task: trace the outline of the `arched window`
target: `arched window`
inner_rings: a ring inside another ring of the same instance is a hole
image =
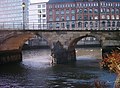
[[[93,22],[90,22],[90,27],[93,27]]]
[[[87,9],[84,9],[84,13],[87,14],[88,13]]]
[[[119,14],[119,9],[116,9],[116,13]]]
[[[120,27],[120,22],[117,22],[117,27]]]
[[[88,26],[88,22],[85,22],[84,25],[84,27],[87,27]]]
[[[78,22],[78,27],[81,27],[82,29],[82,22]]]
[[[113,20],[112,25],[112,27],[115,27],[115,22]]]
[[[92,9],[91,10],[90,8],[89,13],[92,13]]]
[[[111,25],[110,21],[107,22],[107,27],[110,27]]]
[[[113,14],[116,12],[114,11],[116,10],[112,9],[111,12]]]
[[[95,9],[94,12],[95,13],[97,14],[98,13],[98,9]]]

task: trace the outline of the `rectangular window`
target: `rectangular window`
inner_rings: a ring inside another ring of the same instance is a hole
[[[41,5],[38,5],[38,8],[41,8]]]

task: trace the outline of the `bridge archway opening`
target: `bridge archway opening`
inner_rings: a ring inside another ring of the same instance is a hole
[[[24,40],[24,44],[21,46],[22,56],[22,64],[32,67],[44,67],[49,66],[52,61],[51,57],[51,53],[50,46],[48,42],[43,36],[36,34],[34,35],[33,36],[33,37],[28,38],[25,42]]]
[[[101,39],[98,38],[98,37],[91,35],[85,35],[87,36],[82,36],[77,38],[73,40],[72,41],[69,46],[70,51],[71,50],[75,50],[76,58],[76,60],[85,59],[102,59],[102,47],[101,49],[102,45]]]
[[[39,49],[50,48],[48,41],[43,37],[42,37],[38,35],[34,35],[34,37],[30,38],[25,42],[24,43],[22,47],[22,50],[27,49]]]

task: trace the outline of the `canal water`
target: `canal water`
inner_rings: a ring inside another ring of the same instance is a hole
[[[13,64],[6,65],[0,66],[0,88],[95,88],[94,85],[94,81],[97,80],[98,80],[107,85],[106,88],[113,88],[115,79],[116,79],[116,75],[115,74],[105,70],[101,69],[100,68],[99,64],[101,55],[101,48],[93,49],[88,48],[90,49],[78,48],[80,49],[76,49],[77,57],[77,61],[74,63],[69,64],[52,66],[51,63],[50,49],[45,49],[27,50],[23,51],[23,60],[21,63]]]

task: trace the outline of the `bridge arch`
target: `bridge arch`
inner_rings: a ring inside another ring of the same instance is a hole
[[[102,47],[102,39],[101,39],[98,37],[94,35],[90,35],[86,34],[88,35],[78,37],[73,39],[74,40],[71,40],[69,45],[68,48],[68,49],[72,48],[76,48],[75,47],[78,41],[82,39],[87,37],[91,37],[96,38],[99,42]]]
[[[96,38],[99,42],[102,47],[102,40],[98,37],[94,35],[90,35],[86,34],[88,35],[78,37],[73,39],[73,41],[72,39],[68,47],[69,57],[71,60],[72,61],[76,61],[76,50],[75,49],[78,41],[82,39],[87,37],[91,37]]]
[[[42,38],[43,38],[43,40],[47,41],[48,46],[50,46],[49,42],[45,37],[38,33],[33,33],[31,34],[32,33],[28,34],[33,36],[29,37],[26,37],[25,40],[23,40],[21,45],[19,46],[20,48],[18,49],[22,50],[22,48],[25,42],[30,40],[30,39],[35,37],[36,36]]]

